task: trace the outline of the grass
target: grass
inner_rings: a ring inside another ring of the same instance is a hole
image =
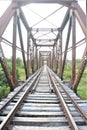
[[[84,71],[83,75],[77,89],[77,93],[80,98],[84,100],[87,100],[87,67]],[[69,64],[71,64],[69,61],[65,67],[65,69],[63,79],[66,81],[71,79],[71,65]],[[78,70],[79,62],[78,60],[77,66],[77,70]]]
[[[21,81],[25,80],[26,76],[25,77],[25,72],[24,68],[18,68],[17,71],[18,74],[17,79],[19,80],[23,80]]]
[[[86,86],[79,86],[77,90],[77,94],[79,95],[81,99],[86,100],[87,100],[87,88],[84,87]]]
[[[82,78],[80,82],[77,90],[77,94],[81,97],[81,99],[87,100],[87,68],[86,68],[83,74]],[[4,74],[1,68],[0,71],[0,79],[1,77],[0,86],[0,99],[6,97],[10,91],[10,89],[6,83],[7,82]],[[26,76],[25,78],[25,72],[24,67],[22,63],[21,62],[19,66],[19,63],[17,66],[17,79],[20,80],[25,80]],[[63,78],[66,82],[68,79],[68,82],[71,78],[71,61],[67,61],[67,65],[66,63],[64,74]],[[77,65],[77,69],[78,69],[79,61],[78,61]],[[23,62],[20,60],[17,61],[20,62],[18,61]],[[30,70],[31,72],[32,74],[32,70]],[[2,80],[3,82],[4,83],[1,82]]]
[[[10,88],[5,75],[3,70],[1,66],[1,63],[0,65],[0,99],[1,99],[7,96],[10,91]],[[23,61],[19,58],[17,58],[16,61],[16,76],[17,80],[21,80],[22,81],[26,79],[25,71]],[[7,63],[10,71],[12,74],[12,58],[8,58],[10,59],[7,59]],[[31,74],[32,73],[32,69],[30,69]]]
[[[84,72],[80,82],[77,90],[77,94],[83,99],[85,100],[86,99],[87,101],[87,67]]]
[[[0,85],[0,100],[8,95],[10,91],[10,87],[5,86],[1,87]]]

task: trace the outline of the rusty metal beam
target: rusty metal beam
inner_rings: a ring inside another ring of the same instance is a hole
[[[26,76],[26,80],[28,77],[27,68],[25,56],[24,49],[23,40],[21,28],[20,21],[19,17],[17,17],[18,30],[19,34],[20,41],[22,52],[23,59],[25,71]]]
[[[75,79],[76,73],[76,22],[74,12],[72,12],[72,80],[71,78],[72,82],[73,84]]]
[[[69,19],[70,15],[70,9],[68,9],[66,13],[63,21],[61,25],[61,30],[63,31]]]
[[[13,3],[11,3],[4,13],[0,18],[0,37],[1,37],[3,37],[2,36],[5,30],[11,19],[14,14],[15,10],[17,6],[17,3],[15,2]],[[0,58],[0,62],[2,66],[4,72],[6,76],[8,83],[10,87],[10,89],[12,92],[15,86],[13,82],[12,77],[10,73],[10,71],[7,64],[6,58],[5,58],[3,50],[1,44],[0,45],[0,52],[2,56]],[[2,38],[1,38],[0,39],[0,43],[2,40]]]
[[[13,27],[13,39],[12,50],[13,48],[12,53],[12,78],[15,85],[17,84],[17,83],[16,79],[17,81],[16,74],[16,39],[17,25],[17,13],[16,10],[14,14]]]
[[[36,52],[36,47],[34,45],[33,50],[33,59],[34,65],[33,63],[34,69],[34,73],[36,70],[36,56],[35,58]]]
[[[84,12],[78,3],[74,3],[73,5],[75,8],[74,12],[77,19],[83,31],[83,32],[87,38],[87,30],[86,27],[87,29],[86,24],[87,20],[86,22],[86,16]]]
[[[79,67],[79,69],[77,73],[77,75],[75,79],[73,84],[72,88],[77,94],[77,88],[79,84],[85,69],[87,62],[86,55],[84,60],[84,57],[83,57]],[[84,56],[86,54],[87,56],[86,52],[87,53],[86,49],[87,51],[87,45],[86,48],[84,52]]]
[[[53,65],[53,69],[55,72],[55,60],[56,62],[55,57],[55,46],[53,46],[53,62],[52,67]]]
[[[63,76],[65,65],[67,55],[67,51],[69,43],[70,36],[71,30],[72,17],[71,16],[69,23],[68,31],[67,36],[65,47],[64,55],[62,68],[62,78]]]
[[[58,54],[57,56],[58,52],[57,54],[58,50],[58,41],[55,47],[56,51],[55,50],[56,54],[56,71],[55,71],[57,75],[58,65]]]
[[[0,62],[6,77],[9,85],[10,87],[10,91],[13,91],[15,86],[13,81],[12,78],[10,71],[8,67],[6,59],[4,55],[3,50],[1,44],[0,45]],[[0,39],[1,39],[1,38],[0,37]]]
[[[65,27],[69,19],[70,11],[70,9],[68,9],[65,16],[60,28],[58,28],[58,31],[60,31],[61,30],[62,32]],[[59,32],[58,32],[57,36],[54,42],[54,47],[56,45],[60,35],[59,36]]]
[[[59,34],[59,45],[60,49],[59,60],[59,75],[62,80],[62,31],[60,31]]]
[[[18,3],[15,2],[11,3],[4,13],[0,18],[0,38],[2,36],[9,22],[14,14],[15,10],[17,6],[17,4]],[[1,43],[1,38],[0,41]]]
[[[34,73],[34,45],[32,48],[32,52],[31,63],[32,73]]]
[[[0,45],[0,62],[6,77],[9,85],[10,86],[10,90],[13,91],[15,86],[13,82],[11,74],[7,64],[6,58],[5,58],[1,44]]]
[[[24,14],[21,8],[19,8],[20,13],[20,17],[27,31],[30,32],[30,36],[35,46],[36,46],[36,41],[33,36],[31,32],[31,30],[26,19]]]
[[[60,35],[59,36],[59,31],[57,35],[57,36],[54,42],[54,47],[56,45]]]
[[[9,85],[10,87],[10,91],[13,91],[15,86],[11,77],[10,71],[9,70],[5,61],[5,59],[0,57],[0,62],[6,77]]]
[[[87,17],[81,8],[78,3],[74,3],[73,5],[76,9],[74,11],[76,17],[81,27],[86,38],[86,45],[87,43],[87,25],[86,27],[87,23],[86,25],[87,21]],[[85,57],[87,53],[87,44],[83,54],[81,62],[79,66],[79,68],[76,76],[73,84],[72,89],[74,89],[75,92],[77,92],[77,88],[80,81],[85,68],[84,65],[85,67],[84,61],[85,63]]]
[[[38,63],[37,52],[37,45],[35,48],[35,57],[36,67],[36,71],[37,69]]]
[[[30,48],[30,44],[29,46],[30,42],[30,34],[31,33],[27,32],[27,73],[29,77],[30,71],[30,65],[29,61],[30,63],[29,58],[29,56],[30,52],[29,54]]]

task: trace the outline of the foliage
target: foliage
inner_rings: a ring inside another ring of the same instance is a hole
[[[67,60],[65,67],[63,78],[65,80],[70,80],[71,78],[71,61]]]
[[[87,99],[87,67],[84,71],[83,75],[80,82],[77,90],[77,94],[83,99]],[[63,79],[66,80],[71,80],[71,61],[68,60],[66,63],[64,74]],[[79,65],[81,61],[82,60],[78,59],[76,61],[76,72],[77,72]]]
[[[6,97],[10,91],[10,87],[9,86],[6,78],[3,70],[0,64],[0,99]],[[24,70],[23,61],[19,58],[17,58],[16,61],[16,75],[18,80],[25,80],[25,74]],[[12,58],[8,58],[10,59],[7,59],[7,62],[10,72],[12,71]]]
[[[25,80],[25,74],[23,62],[19,57],[16,59],[16,74],[17,80]],[[7,58],[7,62],[11,72],[12,69],[12,63],[11,65],[12,61],[12,58],[8,59]]]
[[[78,87],[77,91],[78,95],[81,95],[79,96],[83,99],[87,99],[87,67],[84,72]]]
[[[3,71],[0,65],[0,86],[2,86],[8,84],[7,81],[7,80]]]
[[[4,86],[0,86],[0,99],[6,97],[10,91],[10,87]]]
[[[10,89],[8,85],[7,80],[1,66],[0,67],[0,99],[7,96],[10,91]],[[77,92],[79,96],[83,99],[87,99],[87,67],[84,72],[83,76],[79,84]],[[25,74],[23,62],[20,58],[17,58],[16,61],[16,75],[18,80],[25,80]],[[63,79],[66,80],[71,80],[71,61],[67,60],[66,62],[64,74]],[[12,58],[8,58],[10,59],[7,59],[7,61],[10,71],[12,71]],[[76,72],[77,71],[79,66],[80,60],[79,58],[76,62],[76,70],[77,68]],[[31,71],[32,73],[32,68]]]

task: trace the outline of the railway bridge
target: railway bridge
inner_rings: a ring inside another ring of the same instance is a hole
[[[87,100],[82,100],[77,96],[77,92],[78,86],[81,80],[85,70],[87,61],[87,6],[86,8],[86,12],[84,12],[79,3],[79,1],[73,0],[12,0],[7,8],[0,18],[0,63],[4,73],[6,77],[10,88],[10,92],[7,97],[1,100],[0,105],[0,130],[34,130],[32,129],[41,130],[87,130]],[[24,67],[25,77],[26,77],[24,81],[19,81],[17,78],[17,70],[16,61],[19,54],[17,51],[21,51]],[[6,56],[9,51],[3,44],[10,46],[12,49],[12,67],[10,70],[7,61]],[[67,57],[71,58],[71,71],[69,79],[66,83],[64,80],[64,75],[68,75],[65,72],[68,61]],[[4,37],[6,30],[9,25],[12,21],[12,27],[9,31],[9,35],[12,35],[12,40],[8,40],[9,38]],[[45,17],[39,14],[28,6],[34,5],[34,8],[39,8],[39,13],[45,13]],[[77,56],[81,54],[80,59],[79,65],[77,68]],[[82,45],[84,45],[84,50],[82,47],[81,52],[77,48]],[[40,19],[33,18],[33,14],[40,18]],[[83,37],[79,36],[80,32],[82,32]],[[86,0],[83,5],[87,5]],[[29,15],[30,12],[34,13]],[[31,21],[34,23],[32,25]],[[7,52],[4,50],[7,49]],[[52,11],[52,7],[54,8]]]

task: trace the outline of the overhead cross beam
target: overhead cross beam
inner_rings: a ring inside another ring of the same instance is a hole
[[[53,45],[49,44],[50,45],[46,44],[41,45],[43,44],[37,44],[37,46],[44,47],[53,47]]]
[[[76,2],[76,0],[66,0],[68,1],[62,0],[13,0],[18,2],[20,6],[22,6],[32,3],[54,3],[63,5],[67,7],[72,8],[72,5],[71,5],[73,1]]]
[[[32,32],[33,31],[37,31],[35,32],[44,31],[50,31],[48,32],[58,31],[58,28],[30,28]]]

